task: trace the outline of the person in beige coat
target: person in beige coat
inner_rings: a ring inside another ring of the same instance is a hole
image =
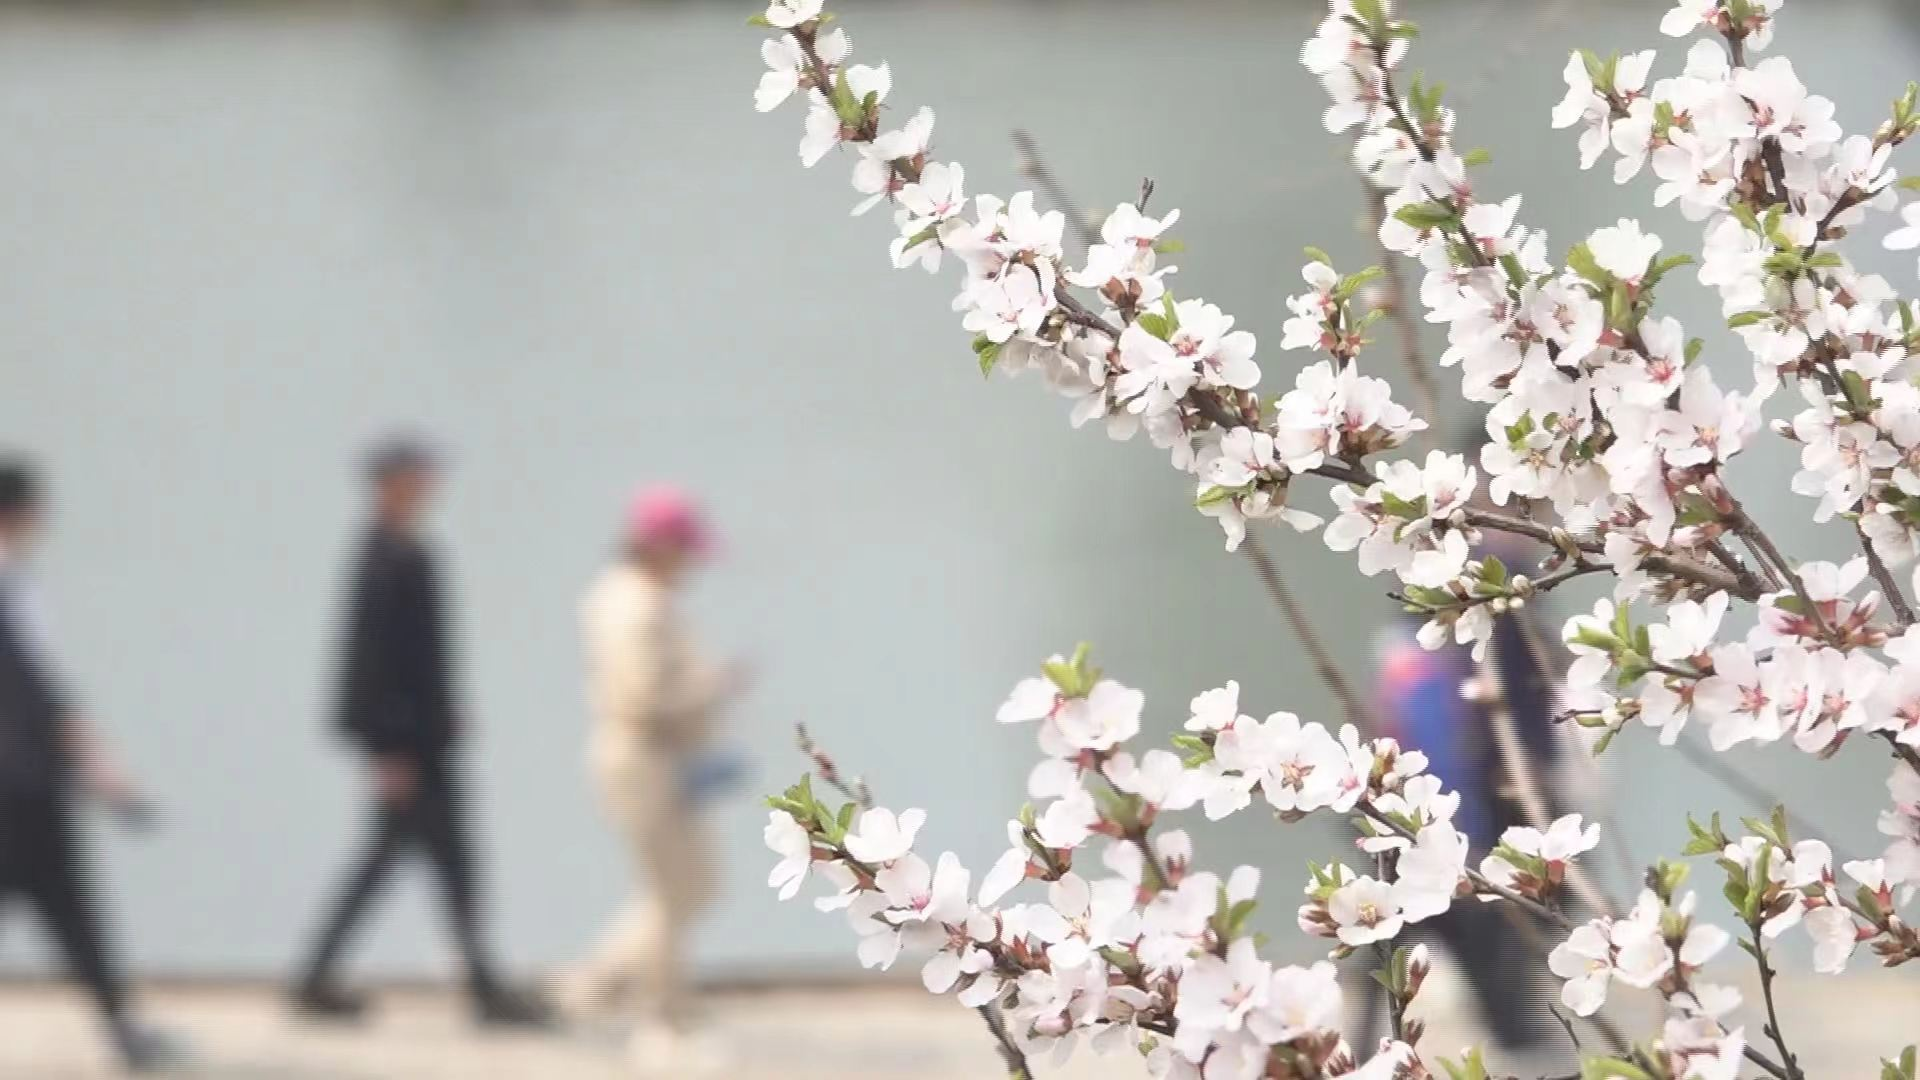
[[[589,590],[582,609],[588,692],[593,721],[589,764],[609,817],[629,847],[637,879],[634,896],[597,949],[568,982],[565,995],[577,1009],[603,1006],[626,994],[641,1006],[632,1049],[638,1065],[686,1070],[716,1057],[713,1048],[692,1037],[684,952],[689,925],[715,895],[714,845],[700,811],[701,789],[713,784],[716,714],[739,685],[736,675],[709,662],[688,635],[675,603],[684,578],[711,548],[710,532],[690,500],[679,492],[659,488],[638,495],[630,513],[621,557]]]

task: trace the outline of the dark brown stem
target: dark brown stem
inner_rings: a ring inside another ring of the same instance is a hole
[[[1899,742],[1894,732],[1882,731],[1877,733],[1888,743],[1894,755],[1916,771],[1920,773],[1920,751],[1912,746]]]
[[[1902,591],[1897,580],[1878,553],[1865,531],[1856,522],[1856,531],[1873,577],[1880,585],[1902,628],[1909,627],[1915,623],[1915,615],[1912,607]]]
[[[1786,1080],[1806,1080],[1796,1057],[1786,1044],[1775,1001],[1774,986],[1776,972],[1769,961],[1759,919],[1749,921],[1752,950],[1760,975],[1762,993],[1768,1018],[1764,1030],[1781,1054]]]
[[[1753,570],[1747,566],[1718,538],[1705,545],[1712,557],[1733,574],[1742,587],[1758,595],[1767,590]]]

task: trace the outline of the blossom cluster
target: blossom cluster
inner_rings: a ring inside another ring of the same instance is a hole
[[[1335,958],[1363,946],[1391,943],[1406,926],[1433,917],[1478,888],[1467,866],[1466,837],[1450,824],[1459,799],[1425,771],[1425,758],[1386,739],[1362,740],[1350,726],[1338,735],[1282,712],[1259,721],[1242,713],[1235,683],[1196,696],[1180,744],[1189,754],[1130,745],[1141,729],[1145,698],[1090,666],[1085,650],[1045,663],[1042,675],[1019,682],[997,712],[1001,724],[1033,724],[1043,757],[1028,779],[1032,804],[1007,825],[1010,847],[979,880],[949,852],[930,862],[914,849],[926,817],[921,810],[827,808],[805,780],[771,802],[765,840],[780,857],[768,881],[789,899],[815,874],[829,885],[818,907],[846,912],[864,964],[885,968],[907,950],[930,953],[921,971],[929,991],[955,994],[964,1005],[1003,1007],[1012,1035],[1028,1054],[1064,1053],[1084,1039],[1098,1046],[1146,1044],[1155,1076],[1214,1079],[1266,1077],[1270,1061],[1304,1055],[1328,1076],[1390,1077],[1412,1055],[1411,1044],[1390,1041],[1361,1061],[1340,1035],[1341,999],[1334,965],[1275,966],[1262,959],[1247,925],[1257,903],[1260,873],[1243,865],[1224,878],[1196,869],[1189,834],[1156,828],[1163,815],[1200,806],[1217,819],[1262,799],[1287,819],[1319,811],[1361,815],[1370,825],[1360,844],[1379,877],[1338,864],[1314,870],[1298,919],[1310,932],[1332,939]],[[1559,867],[1592,846],[1593,829],[1558,823],[1543,848],[1518,830],[1508,835],[1509,856],[1529,848]],[[1412,1000],[1428,968],[1424,949],[1409,949],[1394,962],[1405,999]],[[1007,902],[1028,881],[1042,894],[1029,902]],[[1516,887],[1546,898],[1551,889],[1509,877]]]

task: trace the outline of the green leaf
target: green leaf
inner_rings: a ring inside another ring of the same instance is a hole
[[[1769,842],[1764,844],[1754,863],[1754,871],[1750,876],[1747,891],[1739,909],[1746,922],[1753,924],[1759,920],[1759,912],[1766,894],[1772,883],[1768,872],[1776,845]]]
[[[1610,289],[1614,280],[1612,275],[1599,266],[1588,245],[1582,242],[1570,249],[1566,260],[1567,266],[1589,282],[1602,289]]]
[[[1431,200],[1421,203],[1411,203],[1396,209],[1394,218],[1415,229],[1424,230],[1449,226],[1458,221],[1458,214],[1452,206],[1436,201]]]
[[[1200,492],[1194,502],[1195,508],[1203,508],[1221,503],[1247,493],[1247,486],[1233,487],[1214,485]]]
[[[1426,498],[1424,494],[1414,500],[1403,500],[1389,491],[1382,491],[1382,506],[1393,516],[1412,521],[1417,520],[1426,516]]]
[[[1257,901],[1250,899],[1236,902],[1228,912],[1228,926],[1231,933],[1235,936],[1240,936],[1240,932],[1246,921],[1253,913],[1257,906]]]
[[[1377,266],[1368,266],[1343,278],[1336,286],[1332,296],[1339,300],[1344,300],[1355,295],[1367,285],[1384,275],[1385,271]]]
[[[1509,573],[1503,562],[1497,556],[1489,555],[1482,561],[1481,580],[1498,588],[1504,588],[1509,580]]]
[[[1523,288],[1528,282],[1528,277],[1516,254],[1508,253],[1500,256],[1499,262],[1511,285],[1516,288]]]
[[[1316,262],[1332,267],[1332,259],[1324,250],[1309,245],[1304,250],[1305,255],[1310,262]]]
[[[1480,167],[1492,162],[1492,152],[1484,148],[1474,148],[1468,151],[1462,157],[1463,166],[1467,168]]]
[[[1775,316],[1769,311],[1748,311],[1736,313],[1728,318],[1727,324],[1730,329],[1735,329],[1758,324],[1770,320]]]
[[[1807,268],[1807,263],[1799,257],[1799,253],[1792,250],[1784,250],[1784,252],[1775,252],[1761,261],[1761,266],[1766,272],[1777,277],[1794,277]]]
[[[1625,284],[1621,282],[1615,282],[1608,296],[1607,303],[1607,312],[1608,324],[1616,328],[1624,328],[1628,325],[1633,309],[1633,304]]]
[[[989,348],[978,352],[977,357],[980,371],[983,377],[990,376],[997,362],[1001,347],[997,344],[993,344]]]
[[[1581,58],[1589,79],[1598,86],[1606,85],[1603,80],[1606,69],[1606,62],[1590,49],[1582,48],[1577,51]]]
[[[747,23],[749,26],[772,29],[773,25],[764,13],[756,13],[748,18]]]
[[[1912,191],[1920,191],[1920,176],[1901,177],[1896,183],[1899,188]]]
[[[1754,835],[1766,840],[1772,845],[1778,847],[1786,846],[1780,834],[1776,832],[1770,822],[1763,822],[1756,819],[1743,817],[1741,821],[1743,826]]]
[[[1169,339],[1171,335],[1171,329],[1167,321],[1163,316],[1153,313],[1145,313],[1138,316],[1135,323],[1151,335],[1164,341]]]
[[[1667,274],[1680,267],[1693,264],[1695,260],[1691,254],[1679,253],[1657,260],[1643,278],[1643,287],[1652,288]]]
[[[830,100],[838,117],[847,125],[856,126],[864,122],[866,115],[859,101],[854,98],[845,69],[837,73],[830,96]]]
[[[1685,349],[1684,365],[1691,365],[1698,359],[1704,347],[1704,340],[1698,337],[1689,339]]]
[[[1370,31],[1379,34],[1384,34],[1386,27],[1386,18],[1380,0],[1353,0],[1352,6],[1355,14]]]
[[[1177,238],[1167,238],[1154,243],[1152,250],[1157,254],[1164,255],[1177,254],[1186,251],[1185,243]]]

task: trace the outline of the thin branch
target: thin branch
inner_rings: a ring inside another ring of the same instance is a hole
[[[1728,549],[1722,540],[1716,539],[1707,543],[1707,549],[1714,559],[1719,562],[1740,582],[1743,588],[1751,590],[1755,595],[1768,591],[1754,571],[1750,568]]]
[[[874,802],[871,792],[863,778],[856,777],[850,782],[842,777],[833,758],[817,745],[805,723],[799,721],[795,726],[797,746],[801,752],[811,760],[818,775],[844,797],[865,810],[873,808]]]
[[[1920,773],[1920,751],[1912,746],[1899,742],[1895,733],[1888,731],[1877,732],[1889,745],[1894,755],[1916,771]]]
[[[1914,610],[1902,591],[1898,582],[1879,554],[1863,528],[1856,521],[1856,531],[1873,577],[1880,585],[1902,628],[1913,626],[1916,620]]]
[[[1806,1080],[1797,1059],[1786,1043],[1775,1002],[1774,987],[1776,972],[1769,962],[1759,917],[1748,921],[1752,937],[1750,951],[1758,966],[1768,1019],[1763,1031],[1768,1035],[1782,1056],[1786,1080]]]
[[[1831,638],[1832,632],[1818,606],[1811,597],[1802,578],[1766,533],[1743,507],[1735,502],[1733,526],[1738,535],[1749,544],[1759,558],[1769,562],[1796,595],[1816,629],[1823,638]]]
[[[1375,734],[1381,730],[1377,719],[1357,695],[1293,595],[1271,559],[1255,538],[1249,535],[1241,545],[1272,600],[1279,609],[1303,647],[1320,680],[1339,701],[1349,720],[1364,733]]]

